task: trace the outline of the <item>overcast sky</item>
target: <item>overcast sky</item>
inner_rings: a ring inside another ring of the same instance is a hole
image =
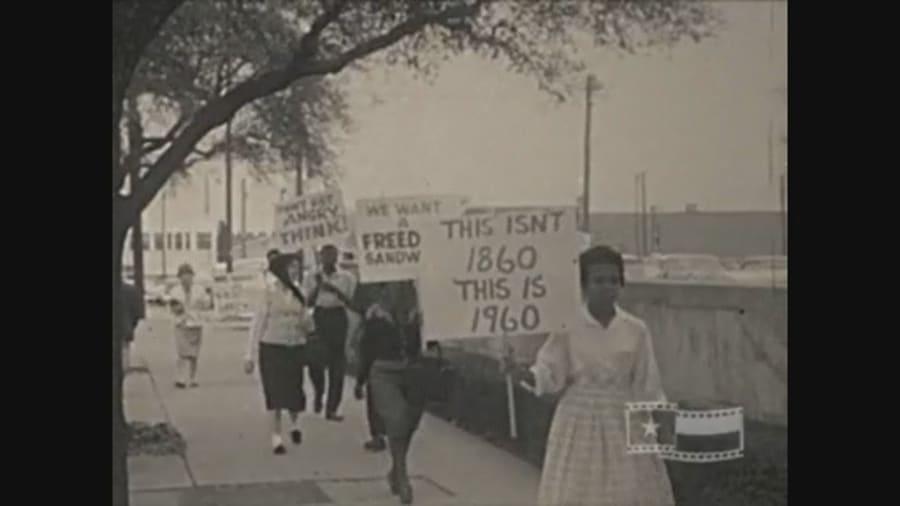
[[[775,176],[769,179],[768,123],[774,120],[777,136],[786,131],[786,97],[775,90],[787,87],[786,2],[715,2],[725,15],[727,24],[716,38],[646,55],[618,57],[600,49],[586,48],[583,56],[606,89],[597,95],[593,110],[591,210],[632,212],[635,204],[634,175],[646,170],[648,201],[663,210],[682,210],[688,202],[698,204],[701,210],[773,210],[778,208],[778,173],[784,170],[784,148],[775,142]],[[351,76],[351,102],[356,128],[339,148],[343,174],[342,187],[348,203],[362,197],[436,193],[467,195],[476,203],[504,205],[573,204],[579,192],[583,160],[584,97],[580,94],[568,102],[557,106],[528,79],[507,73],[500,67],[472,56],[448,62],[432,84],[424,83],[403,72]],[[201,167],[190,184],[167,202],[167,223],[192,227],[209,219],[204,212],[204,179]],[[248,230],[271,229],[273,202],[281,188],[248,182]],[[210,164],[211,219],[223,216],[222,161]],[[162,212],[156,201],[145,215],[149,230],[157,225]],[[240,224],[240,168],[235,179],[235,225]]]

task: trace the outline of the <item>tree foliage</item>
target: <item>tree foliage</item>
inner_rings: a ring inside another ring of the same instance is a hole
[[[540,0],[283,0],[275,1],[199,0],[184,4],[167,23],[158,42],[151,46],[142,76],[163,76],[158,60],[166,60],[165,71],[178,75],[179,81],[195,85],[175,92],[163,88],[173,76],[143,85],[168,97],[168,106],[182,113],[164,138],[134,194],[121,204],[130,215],[145,207],[166,180],[196,154],[205,137],[237,114],[284,114],[283,101],[302,90],[309,93],[349,67],[367,68],[375,54],[386,64],[407,67],[426,74],[435,72],[443,61],[467,52],[490,58],[514,72],[533,77],[539,87],[561,100],[566,98],[568,77],[583,70],[575,48],[580,35],[590,35],[595,45],[626,53],[709,37],[719,21],[712,1]],[[222,44],[234,49],[226,63],[214,57],[215,50]],[[305,122],[306,132],[297,136],[312,145],[317,144],[311,124]],[[191,44],[164,35],[173,32],[190,34]],[[210,12],[202,17],[184,15],[200,7]],[[217,71],[193,72],[199,66]],[[332,105],[319,109],[324,113],[332,112]],[[312,99],[303,103],[328,103]],[[114,175],[120,181],[125,174]]]
[[[285,60],[290,41],[298,29],[295,22],[274,9],[259,8],[239,2],[213,1],[186,2],[168,21],[159,35],[147,49],[128,90],[123,139],[128,148],[122,159],[126,165],[140,164],[146,168],[151,167],[157,154],[164,151],[191,121],[196,113],[252,73]],[[298,168],[302,162],[311,176],[333,172],[335,136],[351,127],[343,90],[331,79],[320,78],[296,82],[279,93],[263,97],[237,112],[231,122],[230,149],[232,156],[248,161],[262,178],[274,170]],[[176,170],[179,175],[186,176],[188,169],[198,162],[216,157],[225,151],[226,141],[222,131],[215,131],[203,138]],[[153,136],[144,133],[154,127],[159,130],[164,129]]]

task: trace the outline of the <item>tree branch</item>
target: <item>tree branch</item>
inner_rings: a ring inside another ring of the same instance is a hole
[[[216,146],[209,150],[205,151],[195,147],[191,153],[198,155],[203,159],[207,159],[207,160],[212,158],[216,155],[222,150],[220,146],[224,145],[220,143],[220,144]]]
[[[146,155],[161,148],[170,143],[176,138],[178,132],[184,125],[187,121],[187,117],[183,116],[171,127],[163,137],[144,137],[142,143],[142,155]]]
[[[303,36],[300,42],[300,49],[294,60],[314,57],[318,49],[319,37],[324,30],[334,21],[339,17],[348,0],[335,0],[330,7],[325,7],[324,13],[315,20],[310,28],[309,32]]]
[[[353,62],[391,45],[431,24],[450,18],[476,15],[484,0],[410,18],[384,33],[356,46],[336,57],[324,60],[308,60],[303,48],[304,41],[307,52],[312,46],[311,35],[316,32],[320,33],[338,15],[347,0],[337,0],[332,7],[315,21],[311,30],[301,42],[301,50],[287,66],[262,73],[239,84],[221,97],[214,99],[198,111],[191,122],[156,161],[145,179],[146,183],[135,196],[132,212],[138,212],[146,206],[175,171],[182,166],[185,159],[192,153],[195,146],[209,131],[224,123],[246,104],[284,89],[297,80],[304,77],[337,73]]]
[[[428,25],[440,23],[450,19],[476,15],[485,0],[479,0],[470,5],[462,5],[431,13],[424,13],[408,19],[385,33],[375,37],[331,59],[311,62],[308,68],[300,71],[300,76],[332,74],[339,72],[352,62],[392,45],[402,39],[417,32]]]

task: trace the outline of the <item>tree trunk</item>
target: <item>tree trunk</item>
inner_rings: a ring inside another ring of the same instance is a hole
[[[113,298],[113,351],[112,363],[113,381],[113,411],[112,415],[113,435],[113,505],[118,506],[129,506],[128,488],[127,455],[128,433],[124,412],[123,397],[123,386],[124,374],[122,360],[122,313],[121,309],[123,302],[121,297],[122,269],[122,258],[127,227],[119,219],[119,210],[114,204],[113,247],[113,284],[112,288]]]
[[[127,207],[118,195],[119,188],[116,182],[121,175],[120,156],[121,152],[119,123],[122,116],[122,109],[126,91],[130,83],[133,72],[146,47],[158,33],[163,23],[184,0],[161,0],[153,2],[117,1],[112,2],[113,18],[113,43],[112,150],[113,200],[113,347],[112,375],[113,381],[113,488],[113,506],[128,506],[127,441],[128,437],[123,405],[122,393],[123,373],[122,369],[121,300],[122,255],[128,222]]]

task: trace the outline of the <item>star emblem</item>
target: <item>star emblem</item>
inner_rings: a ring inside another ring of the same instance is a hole
[[[660,424],[654,422],[651,414],[648,418],[648,422],[640,424],[644,429],[644,437],[658,437],[658,429],[660,426]]]

